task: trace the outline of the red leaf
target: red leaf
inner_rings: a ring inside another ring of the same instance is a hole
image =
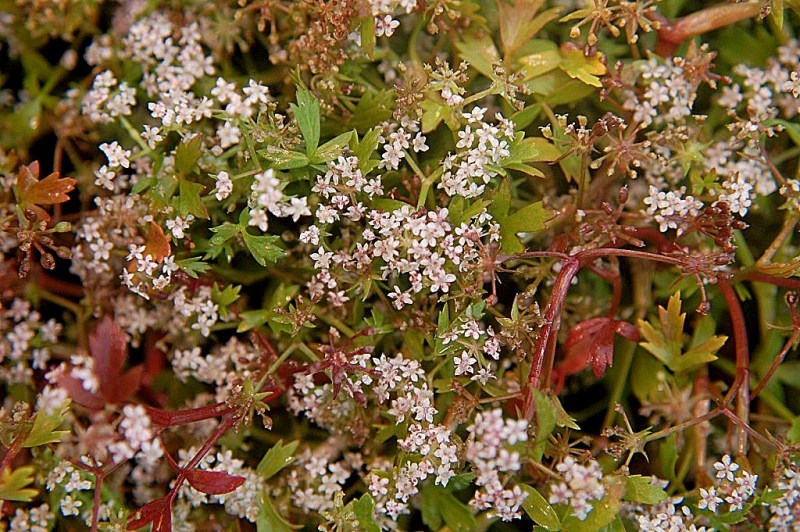
[[[189,484],[198,491],[212,495],[218,495],[232,492],[239,487],[245,482],[245,477],[239,476],[231,475],[223,471],[211,471],[196,469],[187,469],[184,473]]]
[[[17,175],[16,200],[23,209],[34,209],[42,220],[50,220],[49,215],[37,205],[51,205],[65,202],[69,200],[68,193],[74,190],[77,181],[72,178],[60,178],[58,172],[53,172],[44,179],[39,180],[40,167],[38,161],[34,161],[28,166],[22,165]]]
[[[171,245],[162,228],[154,222],[150,222],[147,234],[145,236],[146,241],[144,255],[150,254],[153,260],[160,263],[166,257],[170,255],[171,251]]]
[[[48,205],[62,203],[69,200],[68,193],[75,189],[76,180],[72,178],[60,178],[58,172],[54,172],[42,180],[37,182],[26,194],[26,200],[39,205]]]
[[[171,511],[172,499],[169,495],[146,504],[133,514],[127,525],[127,530],[135,530],[153,522],[152,532],[171,532]]]
[[[81,381],[63,372],[59,372],[55,377],[55,380],[58,385],[67,391],[72,400],[81,405],[93,410],[100,410],[105,406],[105,402],[102,397],[95,394],[84,389]]]
[[[115,403],[121,402],[133,395],[138,389],[141,382],[142,368],[138,366],[121,375],[121,373],[127,354],[127,339],[117,323],[111,317],[106,315],[89,338],[89,348],[94,361],[94,372],[97,378],[101,394],[108,402]]]
[[[629,323],[607,317],[596,317],[579,323],[572,328],[564,345],[567,354],[555,371],[555,378],[556,392],[560,391],[566,377],[579,372],[591,365],[595,376],[599,379],[604,375],[606,368],[613,363],[614,333],[618,334],[628,340],[636,342],[639,338],[638,328]]]

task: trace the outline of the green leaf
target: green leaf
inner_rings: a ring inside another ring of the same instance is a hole
[[[258,152],[269,160],[273,168],[277,170],[285,170],[304,167],[310,164],[309,158],[303,153],[285,149],[277,146],[268,146]]]
[[[533,451],[535,459],[540,460],[543,455],[550,436],[556,426],[556,410],[552,408],[553,398],[536,389],[533,390],[536,407],[536,426],[537,426],[534,450]]]
[[[311,162],[315,164],[331,161],[341,155],[344,147],[348,145],[352,137],[353,133],[351,130],[335,137],[316,149],[314,153],[311,157]]]
[[[630,475],[625,478],[626,486],[626,490],[623,499],[629,501],[645,504],[656,504],[667,499],[669,495],[662,488],[653,484],[651,478],[638,475]]]
[[[674,372],[684,372],[697,366],[709,363],[717,358],[715,354],[727,340],[726,336],[713,335],[698,345],[694,346],[684,353],[683,351],[684,335],[683,331],[686,314],[681,312],[681,304],[680,293],[676,292],[671,296],[666,309],[658,306],[659,323],[649,323],[640,319],[638,323],[641,334],[647,340],[639,344]]]
[[[374,507],[374,502],[369,493],[365,493],[362,497],[353,502],[353,511],[359,523],[360,529],[365,532],[380,532],[380,528],[375,522],[373,513]]]
[[[477,522],[470,508],[465,504],[457,499],[453,494],[448,491],[441,490],[442,492],[438,501],[440,511],[445,523],[455,532],[469,532],[474,531],[477,527]]]
[[[30,431],[22,442],[21,446],[25,448],[29,448],[47,444],[60,442],[62,437],[69,434],[70,430],[55,430],[62,425],[70,409],[71,400],[66,398],[51,414],[41,410],[35,415],[32,427]]]
[[[378,141],[381,131],[379,128],[374,128],[366,132],[361,139],[353,143],[352,152],[359,160],[359,168],[364,172],[362,165],[369,161],[371,157],[375,154],[378,145]]]
[[[8,501],[29,502],[38,494],[38,490],[25,487],[33,484],[35,469],[33,466],[24,466],[12,471],[7,467],[0,472],[0,501]]]
[[[467,61],[472,67],[485,76],[490,79],[495,77],[493,70],[492,65],[500,63],[499,55],[494,43],[489,35],[484,35],[481,37],[466,35],[456,42],[456,47],[461,57]]]
[[[241,285],[227,285],[221,291],[216,284],[212,288],[212,300],[218,305],[220,314],[225,319],[229,313],[228,309],[229,305],[233,304],[239,297]]]
[[[504,178],[498,187],[492,199],[492,204],[489,206],[488,211],[495,219],[506,218],[510,209],[511,197],[511,186],[509,178]]]
[[[796,416],[792,421],[791,426],[787,433],[787,438],[788,442],[793,444],[800,442],[800,416]]]
[[[179,192],[177,209],[180,216],[185,218],[189,214],[193,214],[196,218],[205,219],[209,218],[207,209],[202,199],[202,193],[204,189],[203,185],[184,179],[180,179],[179,184]]]
[[[265,324],[273,313],[270,309],[258,309],[256,310],[250,310],[242,312],[238,315],[242,320],[237,328],[237,333],[245,332]]]
[[[520,72],[523,76],[523,81],[528,81],[558,68],[561,62],[561,55],[556,44],[548,40],[537,40],[534,47],[536,50],[520,58],[519,62],[521,66]]]
[[[249,234],[246,230],[242,230],[242,235],[245,243],[248,249],[258,263],[262,266],[266,266],[267,262],[273,263],[284,256],[284,250],[275,244],[280,240],[280,236],[270,235],[257,236]]]
[[[293,456],[299,444],[299,441],[294,441],[284,446],[281,439],[267,452],[258,465],[256,471],[265,481],[273,476],[293,461]]]
[[[302,525],[294,525],[290,523],[279,514],[276,511],[268,495],[264,492],[259,501],[259,513],[256,522],[257,532],[290,532],[294,530],[302,529]]]
[[[439,486],[430,484],[422,490],[422,520],[433,530],[440,528],[443,520],[453,532],[470,532],[476,529],[477,522],[470,508],[459,500],[448,490]]]
[[[548,23],[556,19],[563,9],[562,7],[551,8],[541,13],[537,13],[544,2],[540,0],[514,0],[510,2],[498,2],[498,9],[500,21],[500,30],[505,60],[509,60],[519,49],[531,41],[536,34]]]
[[[541,201],[528,205],[511,215],[502,217],[497,219],[500,226],[501,244],[503,251],[509,253],[517,253],[522,252],[524,248],[518,235],[520,233],[531,233],[543,230],[546,226],[546,222],[551,216],[551,212],[544,207]]]
[[[208,271],[211,267],[208,263],[204,262],[201,257],[189,257],[189,258],[177,260],[176,263],[186,274],[193,278],[197,279],[202,274]]]
[[[175,161],[174,165],[176,173],[183,176],[191,174],[195,169],[195,167],[202,154],[201,148],[202,140],[199,135],[195,135],[191,139],[185,140],[177,147],[175,154]]]
[[[371,16],[367,16],[362,18],[359,30],[361,39],[361,48],[366,53],[369,58],[373,57],[374,50],[376,42],[375,27],[375,18]]]
[[[224,243],[238,233],[241,226],[227,222],[222,225],[210,228],[210,229],[214,234],[209,241],[212,246],[218,246]]]
[[[779,30],[783,28],[784,14],[784,4],[783,0],[771,0],[770,3],[771,11],[771,15],[774,19],[777,27]]]
[[[306,144],[306,155],[310,158],[318,146],[320,135],[320,106],[319,102],[309,90],[301,87],[297,92],[297,104],[291,104],[290,106],[294,113],[299,128]]]
[[[676,467],[679,455],[678,451],[676,434],[672,434],[659,443],[658,459],[657,463],[658,467],[658,476],[672,482],[676,477]]]
[[[365,133],[378,124],[391,118],[395,104],[395,92],[392,90],[382,90],[378,91],[372,90],[364,94],[359,101],[352,116],[342,124],[346,128],[356,129],[360,133]]]
[[[447,115],[449,115],[449,108],[442,103],[430,99],[426,99],[420,104],[423,111],[421,122],[423,133],[428,133],[434,130],[445,117]]]
[[[560,530],[561,526],[558,516],[553,508],[541,494],[535,488],[522,484],[518,486],[528,495],[521,505],[530,518],[537,524],[549,530]]]

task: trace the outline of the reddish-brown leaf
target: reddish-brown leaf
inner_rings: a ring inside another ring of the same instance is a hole
[[[232,492],[245,482],[245,477],[239,476],[231,475],[223,471],[209,471],[197,469],[187,469],[184,473],[189,484],[198,491],[212,495],[218,495]]]
[[[17,201],[23,208],[29,208],[38,205],[51,205],[65,202],[69,200],[68,193],[74,190],[77,181],[72,178],[60,178],[59,172],[54,172],[39,181],[40,166],[37,160],[27,166],[23,165],[20,169],[17,178]]]
[[[141,383],[142,367],[138,366],[123,374],[122,369],[127,356],[127,339],[117,323],[109,316],[105,316],[89,339],[90,352],[94,360],[94,372],[97,378],[102,396],[110,403],[118,403],[127,399],[137,391]]]
[[[596,317],[579,323],[572,328],[564,345],[566,355],[554,372],[556,391],[559,391],[566,377],[579,372],[591,365],[594,374],[598,379],[603,376],[607,367],[613,363],[614,336],[615,333],[631,341],[637,342],[639,338],[638,328],[629,323],[607,317]]]
[[[145,253],[145,255],[149,254],[155,261],[160,263],[163,259],[171,254],[171,245],[162,228],[154,222],[151,222],[146,235]]]
[[[150,502],[141,507],[138,511],[133,514],[127,525],[127,530],[136,530],[152,522],[152,532],[171,532],[171,510],[172,500],[169,495]]]
[[[100,410],[105,406],[105,402],[103,398],[96,394],[84,389],[83,382],[63,372],[59,372],[55,377],[55,381],[61,388],[65,389],[74,402],[92,410]]]

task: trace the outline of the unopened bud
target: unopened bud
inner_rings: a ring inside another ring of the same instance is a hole
[[[51,253],[47,252],[42,254],[40,260],[40,264],[46,269],[51,270],[55,269],[56,263],[55,259]]]
[[[628,201],[629,197],[629,191],[627,186],[623,186],[618,192],[617,201],[619,205],[623,205]]]
[[[57,223],[52,229],[53,232],[59,233],[68,232],[72,230],[72,226],[70,222],[64,221]]]
[[[788,291],[785,296],[785,300],[787,305],[791,308],[793,308],[797,305],[798,299],[798,293],[795,291]]]
[[[73,256],[72,255],[71,249],[65,246],[60,246],[56,248],[56,253],[60,258],[65,259],[69,259]]]

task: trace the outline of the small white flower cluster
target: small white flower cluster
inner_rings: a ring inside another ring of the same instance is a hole
[[[351,477],[362,469],[364,464],[361,454],[357,453],[346,453],[338,460],[333,460],[332,454],[339,445],[334,437],[313,452],[307,448],[295,458],[295,465],[289,474],[288,483],[294,505],[306,511],[313,512],[323,512],[335,507],[337,497],[344,497],[343,486]]]
[[[398,440],[398,448],[409,454],[404,457],[402,464],[391,473],[373,468],[369,476],[369,490],[375,502],[376,514],[386,515],[395,522],[400,515],[409,513],[410,508],[409,500],[418,493],[423,482],[430,476],[435,476],[435,484],[446,486],[455,474],[453,469],[458,463],[458,448],[452,440],[450,430],[443,425],[426,423],[414,423],[409,426],[407,437]]]
[[[499,124],[495,125],[483,121],[486,108],[476,107],[462,115],[468,122],[458,133],[457,152],[446,157],[443,162],[444,172],[438,187],[446,192],[448,196],[462,196],[466,198],[474,198],[483,194],[487,186],[498,173],[491,166],[499,166],[510,154],[509,142],[514,139],[514,124],[499,113],[495,115]]]
[[[246,378],[252,374],[252,370],[256,365],[260,355],[257,351],[233,336],[227,343],[215,347],[204,357],[201,348],[197,346],[191,348],[175,350],[171,363],[176,376],[184,382],[191,377],[201,382],[213,384],[217,387],[216,402],[222,402],[230,396],[230,383]]]
[[[49,504],[45,503],[42,505],[28,509],[22,508],[17,508],[14,513],[14,516],[8,524],[8,532],[47,532],[51,529],[50,523],[55,517],[50,509]]]
[[[406,158],[406,150],[411,149],[415,152],[426,152],[429,148],[426,142],[427,138],[420,132],[420,122],[403,117],[400,122],[400,128],[394,123],[385,124],[385,129],[393,130],[386,135],[388,139],[381,135],[378,139],[383,148],[382,158],[379,168],[390,170],[397,170],[402,160]]]
[[[684,230],[684,223],[687,216],[697,216],[703,206],[703,202],[690,195],[684,196],[687,188],[683,187],[677,190],[666,192],[660,190],[654,185],[649,186],[649,196],[645,197],[643,201],[647,205],[646,214],[652,216],[659,225],[659,231],[664,232],[670,229]]]
[[[146,469],[156,468],[164,452],[160,439],[156,437],[152,430],[151,421],[144,407],[137,405],[127,405],[123,407],[122,418],[118,427],[119,432],[123,437],[119,440],[115,441],[108,446],[114,463],[120,463],[134,457]]]
[[[399,425],[407,420],[411,421],[406,437],[398,440],[399,447],[407,452],[418,454],[418,459],[409,459],[391,476],[394,482],[389,481],[389,475],[374,468],[371,473],[370,491],[375,499],[377,512],[388,515],[394,521],[398,516],[409,512],[409,499],[419,491],[419,486],[429,475],[436,475],[436,483],[445,486],[455,474],[451,468],[458,462],[457,447],[452,443],[450,431],[446,427],[433,423],[433,418],[438,412],[433,403],[433,393],[428,387],[423,369],[417,360],[407,359],[399,353],[393,358],[382,357],[373,359],[374,365],[379,375],[374,388],[379,403],[383,403],[391,398],[390,407],[387,412],[395,417],[395,422]]]
[[[585,520],[593,508],[592,501],[598,501],[606,495],[606,489],[603,483],[603,476],[598,462],[591,460],[585,465],[580,464],[572,456],[568,456],[555,467],[563,478],[563,482],[552,484],[549,499],[549,504],[565,504],[570,506],[575,516],[581,520]]]
[[[448,210],[415,211],[410,205],[390,212],[371,210],[366,213],[368,227],[362,232],[363,241],[355,244],[352,253],[327,251],[322,247],[310,256],[319,272],[307,284],[311,298],[320,299],[327,294],[328,301],[334,306],[341,306],[350,299],[343,290],[339,290],[339,277],[346,277],[346,272],[370,272],[374,263],[380,264],[381,279],[392,282],[394,289],[388,295],[398,310],[413,302],[413,295],[418,294],[426,288],[432,293],[448,293],[456,279],[455,270],[463,272],[480,263],[480,251],[484,236],[490,241],[499,241],[499,229],[487,212],[483,211],[453,230],[448,220]],[[335,219],[323,218],[330,221],[336,219],[349,201],[345,195],[339,207],[328,208],[335,214]],[[399,276],[407,278],[411,288],[402,291],[397,280]],[[300,238],[311,240],[310,228]],[[317,211],[318,218],[326,206],[321,204]],[[337,205],[336,197],[332,197],[331,205]],[[333,268],[344,271],[339,275]]]
[[[127,259],[129,267],[123,269],[120,277],[126,287],[132,292],[146,299],[150,299],[150,290],[162,291],[171,284],[172,274],[180,268],[174,261],[174,256],[168,255],[159,261],[148,252],[146,245],[129,244]]]
[[[376,37],[386,36],[391,37],[400,23],[393,17],[398,11],[405,14],[409,14],[413,12],[417,5],[417,0],[370,0],[371,11],[375,19],[375,33]]]
[[[294,383],[291,389],[287,392],[289,408],[297,415],[304,413],[306,417],[318,425],[333,432],[346,430],[342,425],[351,420],[356,404],[355,394],[363,394],[363,386],[369,386],[372,382],[372,376],[368,373],[370,354],[351,355],[348,362],[364,370],[357,373],[352,371],[347,371],[343,377],[347,383],[342,383],[342,390],[335,398],[333,392],[333,384],[329,382],[319,384],[314,381],[314,376],[306,373],[298,373],[294,375]]]
[[[186,286],[182,286],[170,294],[170,299],[172,303],[174,311],[174,315],[181,323],[194,318],[191,328],[200,332],[202,336],[207,337],[210,335],[210,329],[216,324],[219,319],[219,305],[213,301],[213,293],[211,287],[205,286],[201,286],[194,293],[190,293]]]
[[[32,384],[33,370],[46,370],[51,357],[51,346],[57,342],[63,326],[54,319],[43,322],[40,312],[32,309],[30,303],[23,299],[15,298],[7,309],[0,302],[0,373],[0,380],[7,383]]]
[[[712,465],[716,472],[715,479],[715,485],[706,489],[700,488],[700,500],[697,508],[706,509],[717,514],[720,504],[728,503],[728,511],[733,512],[743,509],[745,504],[755,495],[758,476],[754,475],[743,469],[726,454],[720,460]]]
[[[136,90],[125,82],[120,84],[114,73],[109,70],[104,70],[94,78],[91,89],[84,95],[81,107],[81,112],[92,121],[103,124],[111,122],[115,118],[121,116],[129,116],[132,112],[132,107],[136,105]]]
[[[684,59],[679,57],[662,60],[655,57],[637,64],[638,83],[645,88],[641,96],[636,90],[626,89],[623,93],[624,98],[623,105],[624,110],[633,112],[633,122],[643,126],[681,123],[692,114],[692,109],[696,96],[697,87],[687,79],[687,72],[684,68]]]
[[[265,488],[263,479],[251,468],[245,466],[242,460],[234,458],[230,450],[215,453],[209,452],[197,466],[200,470],[222,472],[235,476],[245,477],[244,483],[236,489],[228,493],[213,495],[209,495],[193,488],[188,482],[183,484],[178,492],[178,498],[185,501],[193,508],[206,504],[222,504],[228,514],[254,522],[258,519],[259,511],[259,503]],[[187,450],[179,449],[179,464],[185,466],[197,452],[196,447],[191,447]]]
[[[796,214],[800,212],[800,180],[796,179],[787,179],[784,184],[780,189],[780,193],[785,199],[784,208],[793,210]]]
[[[702,526],[698,527],[694,522],[695,518],[688,506],[683,505],[683,497],[674,497],[655,505],[642,507],[636,519],[640,531],[653,532],[714,532],[715,529]]]
[[[528,441],[528,422],[524,420],[503,419],[502,410],[498,408],[490,411],[478,413],[473,424],[466,429],[471,435],[466,445],[465,458],[473,464],[477,474],[476,483],[479,488],[475,493],[470,504],[480,510],[490,509],[490,516],[497,515],[505,522],[521,517],[520,507],[527,495],[516,484],[512,487],[506,486],[506,480],[500,475],[514,473],[521,469],[520,453],[512,448],[516,443]]]
[[[90,291],[98,287],[108,286],[124,266],[122,257],[111,252],[127,250],[132,242],[140,242],[139,224],[148,224],[152,217],[147,215],[148,205],[137,195],[117,194],[108,198],[96,197],[95,202],[98,208],[96,216],[87,216],[76,228],[77,243],[72,247],[72,262],[70,271],[80,277],[82,284]]]
[[[160,101],[148,103],[152,116],[160,121],[165,128],[177,124],[188,124],[211,116],[212,102],[206,97],[198,98],[190,89],[199,78],[215,73],[212,58],[206,55],[201,44],[201,27],[196,23],[177,28],[164,12],[155,12],[131,25],[123,41],[122,58],[134,61],[141,65],[144,71],[141,85],[150,97],[158,97]]]
[[[777,57],[770,57],[765,69],[739,64],[734,67],[734,72],[740,81],[724,87],[718,102],[736,122],[728,126],[740,140],[746,140],[749,147],[759,147],[763,136],[774,137],[782,128],[771,121],[777,117],[792,118],[797,114],[800,103],[800,92],[798,82],[798,71],[800,71],[800,49],[797,41],[793,40],[778,48]]]
[[[51,493],[58,488],[62,489],[64,493],[60,498],[60,509],[63,516],[75,516],[79,515],[80,509],[83,505],[83,501],[78,492],[92,490],[93,484],[88,474],[83,473],[67,462],[60,462],[48,473],[46,481],[46,489]]]
[[[250,209],[249,214],[250,218],[249,225],[257,227],[264,233],[268,228],[268,212],[279,217],[291,217],[294,222],[298,221],[301,216],[310,216],[311,212],[308,206],[306,197],[299,197],[286,198],[281,189],[281,184],[272,168],[255,175],[255,180],[250,188],[252,192],[249,201]]]
[[[449,346],[446,351],[458,353],[453,359],[455,366],[455,376],[464,376],[485,385],[491,379],[496,379],[495,370],[490,359],[495,361],[499,360],[501,344],[492,327],[487,327],[473,317],[467,316],[462,316],[453,323],[452,329],[443,335],[442,342],[444,346]]]
[[[769,505],[770,518],[768,524],[768,530],[771,532],[789,532],[796,531],[798,526],[797,516],[800,515],[800,474],[796,471],[786,466],[774,488],[783,492],[776,501]]]

